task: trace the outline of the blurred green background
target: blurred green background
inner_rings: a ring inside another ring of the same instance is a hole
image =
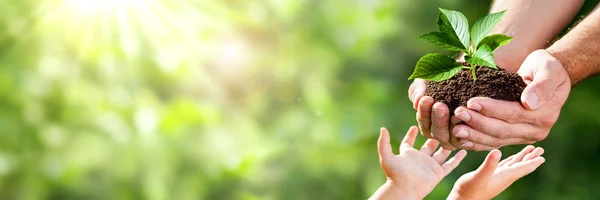
[[[396,147],[408,127],[415,124],[415,113],[407,97],[408,76],[420,56],[440,49],[413,38],[435,29],[438,7],[462,11],[471,23],[488,13],[490,1],[433,0],[429,1],[395,0],[219,0],[20,0],[0,0],[0,199],[351,199],[366,199],[386,180],[378,164],[376,145],[379,127],[389,127]],[[600,161],[597,156],[600,152],[599,79],[595,78],[584,82],[573,90],[558,122],[547,139],[537,144],[545,148],[547,162],[536,171],[510,187],[497,199],[592,199],[600,197]],[[435,189],[428,199],[444,199],[459,176],[477,168],[486,152],[470,152],[465,161]],[[524,146],[502,147],[504,155],[515,153]]]

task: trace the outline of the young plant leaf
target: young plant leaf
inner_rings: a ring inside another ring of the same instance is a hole
[[[502,12],[493,13],[482,18],[475,22],[471,29],[471,41],[473,42],[473,46],[479,46],[480,41],[489,33],[500,20],[503,16],[505,12],[506,11],[500,11]]]
[[[492,52],[496,50],[498,47],[506,45],[513,39],[513,37],[505,35],[499,34],[494,34],[492,35],[491,35],[484,37],[478,45],[477,49],[478,48],[483,45],[488,45],[492,51]]]
[[[485,45],[481,45],[481,47],[472,55],[474,56],[466,56],[465,59],[467,61],[471,64],[489,67],[494,69],[498,69],[495,63],[493,53],[489,46]]]
[[[461,13],[457,11],[448,10],[440,8],[440,11],[437,22],[438,27],[441,32],[449,33],[449,34],[454,36],[460,40],[464,47],[469,47],[470,41],[470,36],[467,18]]]
[[[448,79],[452,77],[461,70],[463,66],[447,55],[437,53],[435,54],[428,54],[419,59],[413,73],[408,80],[419,78],[432,81],[442,81]]]
[[[461,42],[458,38],[448,33],[442,32],[431,32],[426,34],[419,37],[418,38],[429,42],[435,45],[446,49],[452,51],[466,51],[466,48]]]

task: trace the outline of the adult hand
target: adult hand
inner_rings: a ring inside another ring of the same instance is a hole
[[[457,146],[461,146],[457,139],[451,136],[450,131],[452,130],[450,126],[450,112],[448,106],[443,103],[439,102],[436,103],[432,97],[425,96],[426,86],[426,82],[421,79],[415,79],[411,85],[408,92],[409,94],[409,98],[413,103],[413,108],[417,110],[416,118],[422,135],[428,138],[438,140],[443,148],[449,150],[453,150],[457,149],[451,144],[451,140]]]
[[[552,127],[558,119],[560,111],[568,96],[571,86],[570,80],[567,72],[559,61],[545,50],[538,50],[531,53],[524,62],[517,73],[522,77],[527,85],[521,96],[521,103],[496,100],[490,98],[476,97],[469,100],[466,107],[462,106],[456,109],[452,122],[466,122],[453,128],[452,133],[455,137],[460,138],[460,144],[462,148],[479,151],[496,149],[506,145],[529,144],[545,139]]]
[[[520,152],[505,159],[499,163],[501,156],[501,152],[495,149],[489,153],[485,160],[477,170],[468,173],[460,177],[456,182],[448,198],[449,199],[473,200],[478,199],[492,199],[507,188],[517,180],[532,172],[546,161],[541,155],[545,152],[542,148],[535,148],[529,145]]]
[[[437,140],[428,139],[422,147],[418,150],[413,147],[416,138],[418,134],[418,129],[414,126],[409,129],[400,146],[399,155],[394,155],[390,142],[389,132],[383,127],[380,132],[380,137],[378,141],[378,149],[381,166],[385,173],[388,181],[373,195],[372,199],[397,199],[401,197],[411,197],[415,199],[422,199],[433,190],[433,188],[461,162],[467,153],[464,149],[460,151],[447,161],[446,160],[452,151],[441,149],[436,150],[439,144]]]

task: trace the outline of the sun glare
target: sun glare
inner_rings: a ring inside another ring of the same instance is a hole
[[[72,8],[74,12],[75,11],[81,13],[94,14],[100,12],[109,12],[114,11],[120,7],[131,5],[142,5],[145,3],[144,0],[65,0],[65,4]]]
[[[248,66],[253,56],[253,48],[237,30],[224,26],[225,22],[232,20],[225,17],[215,18],[211,11],[203,10],[210,8],[210,3],[203,4],[181,1],[155,0],[56,0],[61,2],[42,17],[42,25],[47,37],[50,42],[56,42],[66,46],[73,58],[96,62],[110,60],[118,60],[116,64],[129,64],[139,62],[139,59],[155,59],[160,69],[170,73],[175,72],[182,66],[198,66],[198,63],[215,63],[218,67],[226,69],[226,73],[233,73],[243,67]]]

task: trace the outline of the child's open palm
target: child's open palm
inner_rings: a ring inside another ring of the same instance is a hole
[[[496,196],[506,189],[514,182],[524,176],[532,172],[543,163],[545,162],[545,158],[541,157],[544,151],[541,147],[535,148],[529,145],[520,152],[505,159],[499,163],[501,156],[501,151],[495,150],[490,152],[480,167],[474,171],[461,176],[455,184],[448,199],[490,199]]]
[[[411,127],[401,143],[399,156],[394,154],[391,147],[389,133],[386,128],[381,129],[378,144],[380,163],[387,177],[388,181],[400,186],[409,190],[416,198],[421,199],[431,192],[435,186],[459,164],[466,155],[466,151],[462,150],[455,154],[455,156],[446,161],[451,151],[440,148],[437,152],[435,151],[439,144],[438,140],[428,139],[423,146],[418,150],[413,147],[416,138],[418,134],[418,129],[414,126]]]

